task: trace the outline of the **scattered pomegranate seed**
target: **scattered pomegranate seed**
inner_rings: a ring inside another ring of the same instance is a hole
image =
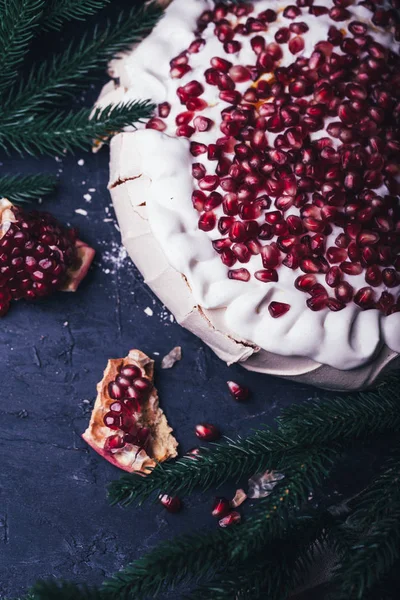
[[[227,381],[227,383],[229,390],[231,394],[236,400],[240,401],[245,400],[248,398],[250,393],[248,388],[237,383],[233,381]]]
[[[171,496],[164,494],[159,497],[160,502],[168,512],[172,513],[176,513],[180,511],[182,508],[182,503],[180,499],[176,496]]]
[[[228,499],[224,497],[216,497],[214,500],[211,513],[213,517],[219,518],[219,519],[223,518],[228,515],[231,511],[231,507],[230,503]]]
[[[205,441],[215,441],[221,437],[219,429],[213,425],[207,423],[197,424],[195,428],[195,433],[198,438]]]
[[[232,512],[223,518],[219,521],[219,526],[222,528],[230,527],[232,525],[237,524],[241,522],[241,514],[236,511],[232,511]]]

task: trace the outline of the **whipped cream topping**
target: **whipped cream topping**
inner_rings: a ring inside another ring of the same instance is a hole
[[[169,102],[172,107],[164,134],[147,128],[134,132],[139,156],[134,160],[140,162],[142,177],[151,182],[146,188],[146,201],[151,228],[172,266],[186,277],[198,304],[208,309],[225,308],[225,324],[234,336],[251,342],[270,352],[288,356],[305,356],[340,369],[350,369],[368,362],[385,342],[395,352],[400,352],[400,312],[386,317],[376,309],[363,311],[352,302],[338,313],[325,309],[314,313],[306,305],[306,296],[294,288],[294,280],[304,272],[280,267],[278,282],[262,283],[253,276],[249,282],[227,279],[227,269],[209,242],[220,237],[217,230],[205,232],[198,229],[198,214],[193,208],[191,198],[196,183],[192,176],[192,163],[199,161],[190,154],[190,141],[176,136],[175,116],[184,110],[177,100],[176,89],[192,80],[204,81],[203,74],[213,56],[219,56],[237,65],[254,64],[254,55],[248,37],[237,36],[243,47],[237,54],[226,54],[213,32],[214,25],[209,25],[201,36],[207,41],[201,52],[191,55],[191,71],[180,79],[170,79],[170,61],[193,42],[197,19],[204,10],[215,8],[212,0],[174,0],[167,10],[165,16],[148,38],[128,55],[113,63],[113,68],[126,92],[122,99],[150,98],[157,103]],[[317,17],[304,12],[295,20],[305,22],[310,29],[303,37],[305,44],[300,56],[309,57],[318,41],[326,40],[332,22],[327,14]],[[390,33],[381,33],[370,22],[371,13],[364,6],[348,6],[352,19],[368,23],[371,35],[381,44],[398,52],[398,46]],[[260,0],[255,3],[257,13],[271,8],[279,14],[277,20],[269,25],[266,35],[267,42],[273,41],[276,30],[291,23],[281,15],[288,3],[281,0]],[[219,89],[207,85],[202,96],[210,106],[201,113],[219,124],[221,110],[229,105],[218,99]],[[278,319],[272,318],[267,308],[271,301],[288,303],[291,309]],[[190,140],[208,144],[214,142],[217,136],[213,127],[209,132],[196,133]],[[295,59],[286,45],[281,45],[284,55],[279,65],[286,66]],[[254,256],[245,266],[252,275],[260,268],[260,257]],[[365,286],[364,275],[345,277],[355,288]],[[209,161],[202,154],[201,159],[209,174],[215,172],[215,162]],[[327,246],[331,245],[340,230],[334,228],[327,241]],[[299,215],[299,210],[292,206],[284,215]],[[325,130],[312,134],[312,139],[327,135]],[[400,293],[399,286],[389,290],[396,298]],[[241,92],[248,88],[248,82],[235,87]],[[332,6],[330,1],[320,0],[319,5]],[[317,279],[324,284],[324,275],[317,273]],[[383,285],[375,289],[377,294],[386,289]],[[273,134],[268,133],[269,144],[273,144]],[[348,23],[342,22],[338,26],[345,29]],[[223,213],[220,207],[216,212],[218,217]]]

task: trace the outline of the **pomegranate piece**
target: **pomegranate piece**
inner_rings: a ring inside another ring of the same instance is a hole
[[[239,401],[246,400],[249,396],[250,392],[248,388],[237,383],[238,382],[231,381],[227,381],[227,383],[229,390],[231,394],[234,398],[235,399]]]
[[[76,291],[81,281],[86,275],[96,252],[78,238],[76,230],[64,227],[49,213],[35,211],[29,212],[13,206],[7,199],[1,199],[0,205],[0,316],[4,316],[13,300],[25,299],[32,300],[49,295],[58,290],[67,291]]]
[[[180,499],[176,496],[170,496],[166,494],[162,494],[164,495],[160,495],[159,500],[160,502],[167,511],[174,514],[175,513],[180,512],[182,508],[182,503]]]
[[[195,426],[195,433],[198,438],[205,441],[215,441],[221,437],[221,433],[217,427],[211,424],[206,423],[202,423]]]
[[[222,528],[226,528],[239,523],[241,522],[241,517],[240,513],[236,511],[232,511],[232,512],[223,518],[219,521],[219,526]]]
[[[129,472],[139,471],[145,473],[158,462],[177,456],[177,442],[171,434],[172,430],[169,426],[163,411],[159,408],[158,395],[153,385],[154,361],[138,350],[131,350],[125,359],[109,359],[102,381],[97,386],[98,394],[88,427],[82,437],[98,453],[115,466]]]
[[[269,304],[268,308],[270,315],[274,318],[278,318],[282,316],[287,313],[290,309],[291,308],[289,304],[274,301]]]
[[[212,513],[211,511],[212,516],[220,519],[228,515],[231,511],[231,507],[230,503],[228,499],[224,497],[215,497],[212,508]]]

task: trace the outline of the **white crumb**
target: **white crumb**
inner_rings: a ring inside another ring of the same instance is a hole
[[[113,219],[111,218],[104,218],[103,221],[105,223],[113,222]]]
[[[84,194],[83,197],[84,198],[86,202],[91,202],[92,197],[91,195],[87,193],[88,194]]]
[[[150,307],[146,307],[144,310],[145,314],[147,314],[149,316],[153,316],[154,312],[153,311]]]
[[[80,209],[75,209],[75,213],[79,214],[83,216],[87,216],[88,214],[86,210],[79,208]]]
[[[96,188],[89,188],[88,191],[92,193],[96,192]]]
[[[79,166],[83,166],[85,163],[84,159],[79,159],[77,162],[77,163]]]
[[[114,242],[110,242],[112,243],[107,243],[106,248],[107,248],[101,255],[103,267],[102,271],[106,274],[114,274],[122,267],[124,263],[127,258],[127,253],[125,248],[121,244]]]
[[[69,324],[68,320],[67,322],[66,320],[63,324],[64,327],[67,327]]]
[[[120,231],[120,230],[119,226],[115,223],[114,222],[114,226],[119,233]]]
[[[153,352],[153,355],[158,356],[161,354],[158,352]]]

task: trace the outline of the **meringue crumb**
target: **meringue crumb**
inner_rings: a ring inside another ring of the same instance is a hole
[[[80,209],[75,209],[75,213],[79,214],[83,216],[87,216],[88,214],[86,210],[79,208]]]
[[[83,197],[84,198],[86,202],[91,202],[92,197],[91,195],[87,193],[88,194],[84,194]]]
[[[85,163],[84,159],[79,159],[77,162],[77,163],[79,166],[83,166]]]
[[[150,307],[146,307],[144,310],[145,314],[147,314],[149,316],[153,316],[154,312],[153,311]]]

